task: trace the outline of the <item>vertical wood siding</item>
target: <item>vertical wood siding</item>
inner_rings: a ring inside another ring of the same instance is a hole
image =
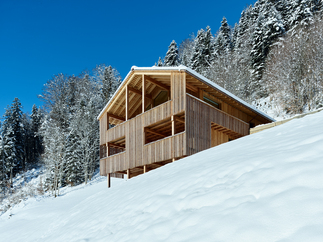
[[[100,120],[100,145],[102,145],[106,143],[106,139],[107,123],[107,114],[105,114]]]
[[[185,100],[186,90],[186,82],[185,78],[186,78],[185,73],[172,73],[171,78],[171,98],[173,101],[173,105],[172,110],[173,108],[173,114],[176,114],[184,111],[185,109],[185,104],[186,98]]]
[[[106,170],[106,174],[108,173],[112,173],[116,171],[122,171],[127,169],[127,166],[125,157],[126,152],[122,152],[124,153],[121,153],[108,157],[105,159],[104,160],[106,164],[105,163]],[[101,170],[101,162],[100,164],[100,172]]]
[[[225,102],[220,100],[215,97],[214,96],[202,91],[203,92],[200,95],[202,100],[204,95],[205,96],[216,102],[221,104],[221,110],[226,113],[231,115],[247,123],[251,121],[252,122],[256,124],[254,125],[258,125],[263,123],[259,117],[255,117],[256,114],[255,113],[253,117],[232,106]]]
[[[144,164],[142,165],[151,164],[157,162],[171,159],[175,157],[181,157],[186,155],[184,146],[185,148],[186,137],[185,132],[173,136],[145,145],[143,148],[143,160]]]
[[[121,124],[107,130],[106,131],[106,142],[109,142],[125,136],[125,127],[124,123]]]
[[[107,174],[106,169],[107,159],[101,159],[100,162],[100,175],[102,176],[106,176]]]
[[[143,117],[143,121],[142,125],[144,126],[148,126],[161,120],[163,120],[171,116],[171,109],[172,101],[168,101],[142,114]]]
[[[186,116],[185,120],[186,124],[187,141],[186,146],[188,156],[201,151],[211,147],[211,122],[215,123],[235,132],[243,136],[248,134],[249,130],[249,126],[248,124],[209,105],[194,97],[187,95],[186,98]]]

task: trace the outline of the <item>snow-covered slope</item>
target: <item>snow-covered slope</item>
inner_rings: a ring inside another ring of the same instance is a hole
[[[178,161],[130,180],[112,180],[112,188],[108,189],[104,178],[99,178],[87,186],[81,186],[57,198],[45,198],[38,201],[30,199],[14,208],[10,219],[8,212],[0,217],[0,233],[2,241],[147,241],[314,241],[323,241],[323,112],[300,119],[293,120],[283,125],[230,142]]]

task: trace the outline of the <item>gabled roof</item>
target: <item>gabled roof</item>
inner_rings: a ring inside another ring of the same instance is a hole
[[[128,82],[130,78],[135,71],[145,71],[149,72],[160,71],[184,71],[195,78],[221,93],[224,94],[234,100],[241,105],[254,112],[258,115],[263,117],[264,118],[273,122],[275,121],[275,120],[263,112],[254,107],[228,91],[208,79],[190,68],[187,67],[183,65],[179,65],[181,66],[173,67],[159,67],[155,66],[151,67],[139,67],[133,66],[122,83],[116,91],[112,97],[100,113],[97,118],[99,120],[109,106],[114,100],[117,95],[125,86]]]

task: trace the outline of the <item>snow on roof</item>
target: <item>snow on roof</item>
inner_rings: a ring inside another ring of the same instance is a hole
[[[141,67],[133,66],[131,67],[131,71],[129,72],[124,80],[127,80],[132,71],[149,71],[168,70],[185,71],[206,83],[207,84],[223,93],[232,98],[243,105],[252,110],[258,114],[272,121],[273,123],[276,120],[272,118],[263,112],[259,110],[255,107],[246,102],[233,94],[215,83],[198,73],[190,68],[183,65],[179,65],[181,66],[171,67],[164,66],[160,67],[156,66],[150,67]],[[98,119],[104,112],[104,111],[121,88],[122,88],[123,84],[121,84],[117,90],[98,116]]]

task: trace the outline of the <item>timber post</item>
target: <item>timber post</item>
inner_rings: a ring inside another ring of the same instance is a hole
[[[108,185],[107,183],[109,189],[111,186],[111,176],[109,172],[107,175],[107,181]]]

